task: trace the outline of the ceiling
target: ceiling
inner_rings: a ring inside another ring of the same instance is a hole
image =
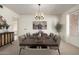
[[[74,4],[41,4],[41,12],[43,12],[45,14],[61,14],[73,7],[76,5]],[[5,6],[19,14],[23,15],[24,14],[35,14],[38,10],[38,5],[36,4],[4,4]]]

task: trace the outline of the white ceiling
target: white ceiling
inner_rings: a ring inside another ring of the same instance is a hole
[[[61,14],[73,7],[76,5],[74,4],[41,4],[41,11],[45,14]],[[35,14],[38,10],[38,5],[36,4],[5,4],[5,6],[9,8],[10,9],[11,9],[17,13],[22,15],[23,14]]]

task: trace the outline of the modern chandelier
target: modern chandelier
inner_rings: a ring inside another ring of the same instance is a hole
[[[36,14],[35,19],[38,20],[43,20],[44,18],[44,16],[42,12],[41,11],[41,7],[40,9],[41,5],[42,4],[38,4],[38,6],[39,8],[37,13]]]

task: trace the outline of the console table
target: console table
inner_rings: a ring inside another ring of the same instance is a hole
[[[14,40],[14,32],[2,32],[4,33],[0,33],[0,47],[1,47],[5,45],[11,43],[11,45]]]

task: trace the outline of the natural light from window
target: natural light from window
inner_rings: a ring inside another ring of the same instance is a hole
[[[68,13],[66,16],[66,34],[68,38],[69,36],[69,25],[70,27],[69,23],[69,18],[70,20],[69,15]]]

